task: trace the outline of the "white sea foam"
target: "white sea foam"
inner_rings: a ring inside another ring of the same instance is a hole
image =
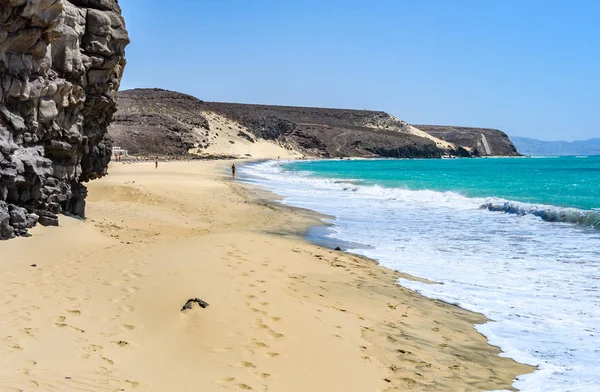
[[[538,217],[545,221],[552,222],[557,222],[570,223],[596,229],[600,229],[600,213],[596,210],[581,210],[581,209],[547,205],[534,204],[511,201],[499,199],[495,199],[487,202],[480,207],[491,211],[504,212],[519,215],[533,215]]]
[[[452,192],[418,191],[357,185],[351,181],[308,177],[306,173],[283,172],[279,163],[269,162],[243,168],[242,172],[253,176],[253,181],[269,188],[285,197],[285,203],[319,211],[336,217],[329,236],[346,241],[370,245],[369,249],[355,249],[353,252],[377,259],[382,265],[444,284],[425,284],[403,279],[399,283],[426,296],[457,304],[467,309],[483,313],[492,321],[475,327],[494,345],[501,347],[504,355],[521,362],[539,366],[539,371],[515,379],[514,386],[524,391],[597,391],[600,382],[600,231],[558,222],[547,222],[532,214],[509,214],[481,209],[482,204],[500,205],[507,202],[497,199],[468,198]]]

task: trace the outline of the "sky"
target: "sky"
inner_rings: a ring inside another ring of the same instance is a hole
[[[459,125],[500,129],[512,136],[523,136],[546,140],[576,140],[600,136],[600,1],[508,0],[418,0],[175,0],[167,3],[163,0],[119,0],[132,41],[126,52],[128,62],[120,88],[157,87],[186,93],[208,101],[381,110],[413,124]]]

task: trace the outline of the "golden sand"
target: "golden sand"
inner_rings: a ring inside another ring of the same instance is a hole
[[[421,296],[394,284],[400,274],[381,267],[367,259],[322,248],[301,240],[304,229],[320,220],[315,214],[273,204],[257,189],[231,181],[226,174],[231,162],[163,162],[156,171],[153,164],[111,164],[109,176],[90,183],[86,222],[62,216],[60,228],[35,228],[32,237],[0,242],[0,392],[9,391],[359,391],[424,390],[431,391],[473,391],[509,388],[515,376],[534,370],[503,357],[472,326],[485,321],[482,316]],[[186,300],[197,297],[209,303],[210,307],[180,311]]]

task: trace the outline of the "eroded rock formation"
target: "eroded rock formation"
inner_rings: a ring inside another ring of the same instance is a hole
[[[304,156],[321,157],[439,157],[447,153],[433,141],[415,134],[411,126],[383,112],[356,110],[277,106],[206,102],[185,94],[157,89],[136,89],[119,92],[119,109],[109,130],[117,145],[128,150],[131,155],[186,155],[191,150],[196,150],[200,153],[212,145],[218,145],[220,141],[234,143],[225,126],[238,130],[235,143],[251,144],[257,141],[268,141]],[[209,126],[208,118],[217,116],[222,122],[220,126]]]
[[[415,127],[424,131],[431,135],[467,149],[468,152],[474,156],[519,156],[516,147],[505,133],[497,129],[479,128],[452,126],[426,125],[415,125]]]
[[[0,240],[23,234],[37,222],[47,225],[58,225],[57,213],[67,213],[84,217],[86,188],[82,183],[105,175],[111,155],[111,142],[107,134],[107,128],[116,110],[116,95],[125,65],[124,51],[129,39],[117,0],[0,0]]]

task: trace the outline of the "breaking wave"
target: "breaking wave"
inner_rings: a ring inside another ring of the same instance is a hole
[[[600,229],[600,211],[592,210],[583,210],[575,208],[570,208],[546,205],[541,205],[524,203],[512,201],[492,201],[481,205],[481,209],[486,209],[490,211],[501,212],[523,216],[528,215],[536,216],[547,222],[558,222],[575,224],[586,227],[590,227],[596,229]]]

